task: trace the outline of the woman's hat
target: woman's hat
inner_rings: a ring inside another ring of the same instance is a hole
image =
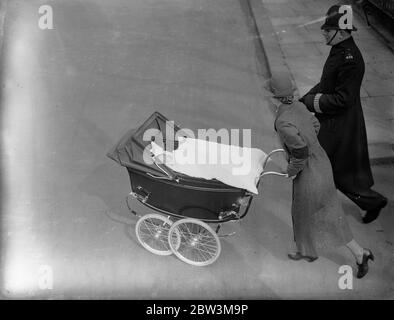
[[[286,97],[294,95],[294,90],[295,92],[296,88],[289,73],[283,72],[277,72],[273,73],[271,78],[269,81],[269,89],[273,94],[274,97]]]

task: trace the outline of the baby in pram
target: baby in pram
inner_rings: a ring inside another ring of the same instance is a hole
[[[244,147],[191,138],[179,137],[178,148],[172,151],[167,151],[154,142],[151,142],[151,147],[150,151],[156,159],[175,171],[193,177],[210,180],[215,179],[233,187],[247,190],[254,194],[258,194],[257,185],[261,174],[263,170],[263,163],[267,156],[262,150],[255,148]]]

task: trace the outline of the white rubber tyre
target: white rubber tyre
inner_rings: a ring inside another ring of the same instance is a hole
[[[149,251],[155,254],[164,256],[173,254],[169,244],[168,238],[170,228],[173,223],[171,220],[158,214],[153,213],[145,215],[138,220],[135,227],[135,230],[137,238],[143,247]],[[178,241],[174,241],[174,246],[176,247]]]
[[[221,246],[220,241],[217,235],[208,224],[199,220],[191,218],[185,218],[177,221],[173,223],[169,231],[169,236],[168,240],[170,248],[177,257],[184,262],[196,266],[206,266],[212,264],[219,257],[221,250]]]

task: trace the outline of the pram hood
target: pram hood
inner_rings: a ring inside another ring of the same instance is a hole
[[[174,138],[176,133],[181,132],[184,137],[189,136],[179,126],[175,125],[173,121],[169,121],[165,116],[156,111],[138,128],[129,130],[107,154],[108,157],[122,166],[127,168],[129,172],[132,170],[154,175],[157,177],[169,177],[154,163],[151,164],[144,161],[144,150],[150,150],[151,146],[151,140],[146,136],[144,140],[144,135],[149,129],[153,129],[161,133],[163,140],[165,140],[166,134],[166,130],[171,130],[169,137]],[[235,188],[215,179],[209,180],[193,177],[174,171],[164,164],[162,164],[167,172],[170,172],[172,176],[178,178],[176,184],[186,186],[184,185],[206,188],[213,188],[223,190],[240,190],[239,188]],[[167,143],[159,138],[153,141],[162,146]],[[163,180],[156,180],[162,183],[175,183],[165,179]]]
[[[151,129],[155,129],[160,131],[165,138],[165,129],[172,125],[173,132],[177,132],[181,129],[158,112],[154,112],[139,128],[129,130],[107,154],[107,156],[122,166],[153,174],[157,176],[166,176],[154,163],[150,164],[144,161],[144,150],[151,145],[151,140],[144,140],[144,135],[147,130]]]

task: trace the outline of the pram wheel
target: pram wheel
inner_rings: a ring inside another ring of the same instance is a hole
[[[153,214],[148,214],[140,218],[137,222],[135,229],[137,237],[142,246],[152,253],[159,255],[171,255],[172,251],[169,245],[169,231],[172,224],[173,224],[171,220],[158,214],[151,213]],[[173,239],[174,247],[179,247],[179,242],[180,238],[178,234],[174,234]]]
[[[176,256],[181,260],[189,264],[197,266],[205,266],[211,264],[219,257],[221,250],[220,240],[216,234],[209,225],[199,220],[191,218],[186,218],[174,222],[169,231],[168,241],[171,249]]]

